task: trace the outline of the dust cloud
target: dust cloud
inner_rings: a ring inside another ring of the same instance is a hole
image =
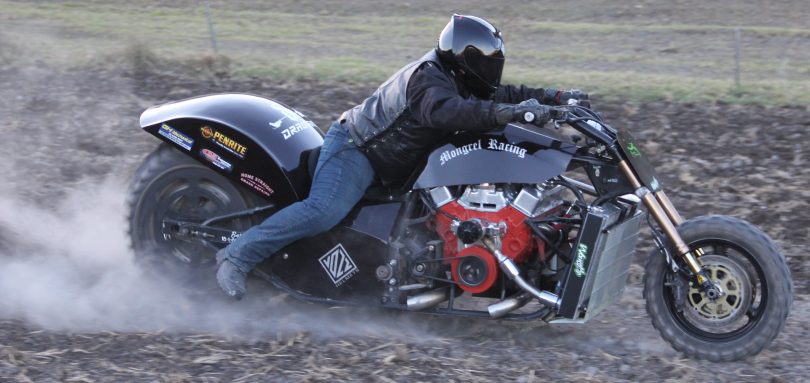
[[[354,309],[322,307],[297,303],[257,279],[249,280],[249,294],[239,303],[222,295],[213,284],[213,268],[211,276],[212,286],[203,292],[181,287],[142,268],[134,259],[126,232],[125,208],[126,180],[112,176],[98,184],[88,181],[67,192],[53,208],[46,208],[28,203],[17,193],[7,187],[0,191],[0,318],[21,320],[48,329],[85,332],[120,331],[208,332],[230,337],[261,337],[298,332],[307,332],[314,336],[327,338],[346,335],[375,336],[426,337],[425,328],[405,318]]]

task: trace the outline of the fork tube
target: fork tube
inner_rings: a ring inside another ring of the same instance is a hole
[[[618,164],[620,168],[624,173],[630,182],[634,190],[641,188],[642,186],[635,174],[630,168],[626,161],[622,160]]]
[[[692,272],[699,274],[701,270],[701,266],[691,252],[677,231],[676,227],[673,222],[661,206],[658,201],[647,188],[642,186],[636,175],[625,161],[620,161],[619,166],[633,186],[637,191],[637,195],[641,198],[645,205],[671,242],[678,254],[680,254]]]
[[[656,199],[662,207],[671,221],[674,225],[679,226],[684,220],[674,207],[671,201],[662,189],[659,191],[654,193]]]

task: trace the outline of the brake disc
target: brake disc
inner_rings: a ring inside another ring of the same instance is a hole
[[[692,319],[695,323],[714,328],[721,327],[733,323],[745,315],[751,304],[751,296],[752,292],[751,279],[747,272],[736,262],[728,257],[717,255],[703,255],[700,260],[710,279],[723,290],[724,294],[713,300],[708,298],[696,285],[690,287],[687,296],[687,302],[684,313]]]

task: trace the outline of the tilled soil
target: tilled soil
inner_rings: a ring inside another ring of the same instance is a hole
[[[583,380],[590,381],[644,380],[799,381],[809,376],[805,358],[810,348],[810,327],[804,319],[809,310],[807,277],[810,271],[805,252],[810,246],[810,172],[806,166],[810,109],[711,104],[637,103],[600,103],[596,94],[593,102],[611,124],[630,128],[655,163],[670,197],[687,218],[707,214],[730,214],[753,221],[775,239],[790,263],[797,294],[787,326],[773,344],[759,355],[740,362],[718,364],[687,359],[670,348],[651,326],[641,299],[640,265],[634,265],[630,285],[621,302],[584,327],[439,318],[415,314],[366,313],[356,318],[354,310],[313,307],[273,298],[254,283],[247,300],[239,303],[184,300],[184,304],[229,311],[238,319],[225,330],[197,324],[215,313],[197,309],[183,310],[171,325],[136,320],[140,314],[146,318],[152,300],[104,301],[96,321],[77,316],[87,303],[49,308],[42,295],[28,295],[34,275],[13,286],[1,282],[4,300],[23,295],[41,309],[33,314],[22,304],[0,303],[0,381],[293,381],[322,380],[401,381]],[[104,187],[103,181],[123,184],[139,161],[157,144],[157,140],[139,131],[136,116],[149,105],[212,92],[239,91],[267,96],[298,108],[322,126],[368,95],[372,86],[260,79],[236,80],[212,73],[187,77],[188,68],[157,68],[146,62],[122,71],[94,68],[59,70],[44,64],[30,68],[0,67],[0,128],[5,139],[0,142],[3,159],[0,169],[8,181],[0,188],[6,201],[0,222],[0,250],[10,262],[0,263],[0,279],[7,265],[36,257],[44,273],[52,272],[47,257],[59,257],[58,246],[51,245],[46,254],[37,254],[42,236],[16,230],[14,211],[19,205],[34,206],[23,211],[57,211],[77,194]],[[78,250],[93,251],[95,245],[84,232],[96,226],[71,226],[67,234],[51,233],[55,239],[82,238]],[[103,267],[89,261],[76,267],[87,271],[89,280],[78,280],[78,296],[98,282]],[[104,317],[130,314],[125,327]],[[116,221],[126,212],[118,209],[100,218]],[[244,306],[267,308],[248,312],[240,324],[239,314]],[[129,259],[125,249],[114,257]],[[75,286],[54,284],[54,290]]]

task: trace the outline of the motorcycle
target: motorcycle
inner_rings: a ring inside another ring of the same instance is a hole
[[[666,341],[689,357],[728,362],[758,353],[771,343],[784,326],[792,300],[792,282],[785,258],[766,234],[743,220],[725,216],[705,216],[684,220],[674,207],[650,163],[629,132],[609,126],[600,115],[575,103],[552,107],[554,129],[512,122],[501,130],[481,133],[459,132],[437,145],[400,191],[372,185],[363,199],[339,225],[324,233],[298,241],[271,255],[252,273],[295,298],[330,305],[357,305],[462,317],[481,317],[520,321],[541,320],[553,323],[586,323],[622,297],[643,222],[647,224],[656,246],[646,259],[643,293],[651,321]],[[139,118],[142,129],[164,141],[137,170],[130,189],[130,237],[138,259],[162,271],[190,279],[213,279],[214,252],[281,208],[306,198],[324,136],[317,126],[298,111],[273,100],[247,94],[217,94],[151,107]]]

